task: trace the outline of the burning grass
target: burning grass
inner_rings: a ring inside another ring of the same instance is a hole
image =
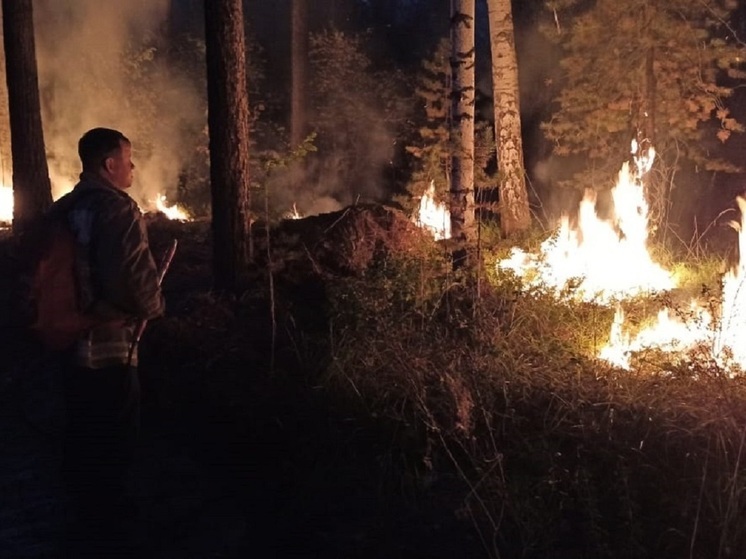
[[[708,347],[696,346],[676,355],[652,349],[635,353],[626,371],[595,357],[607,341],[616,309],[597,302],[562,296],[495,269],[491,256],[481,277],[454,275],[443,248],[412,231],[407,218],[381,208],[355,210],[289,222],[269,231],[270,248],[258,242],[259,254],[272,254],[271,264],[259,261],[251,289],[238,298],[210,292],[208,223],[171,221],[155,215],[149,220],[156,254],[177,235],[181,246],[165,284],[169,316],[150,325],[143,342],[143,378],[151,412],[184,430],[187,444],[200,446],[202,459],[226,464],[240,459],[263,466],[259,484],[271,479],[282,488],[291,475],[305,506],[309,491],[315,490],[319,509],[307,514],[317,522],[334,507],[336,525],[345,526],[354,500],[371,486],[364,508],[374,501],[407,502],[416,515],[479,530],[487,556],[506,558],[740,557],[746,555],[746,482],[743,465],[746,381],[712,357]],[[624,302],[627,322],[642,330],[663,305],[687,312],[688,297],[677,298],[675,290],[653,298],[640,297]],[[4,342],[8,361],[20,351],[11,335]],[[275,299],[268,298],[269,271],[274,275]],[[335,543],[354,536],[331,531]],[[250,470],[242,465],[231,470],[237,478]],[[272,336],[272,316],[277,319],[277,337]],[[368,532],[371,549],[381,543]],[[282,497],[272,490],[270,504]],[[362,548],[357,538],[349,549]]]
[[[674,356],[654,349],[637,354],[626,372],[593,358],[594,350],[605,343],[614,312],[607,307],[589,302],[559,301],[548,293],[520,285],[508,275],[489,287],[443,273],[444,266],[393,259],[379,276],[339,283],[331,290],[333,359],[326,381],[372,415],[394,425],[396,463],[406,465],[408,472],[397,472],[423,492],[459,493],[460,498],[450,502],[454,514],[478,527],[486,550],[493,557],[732,557],[746,553],[746,532],[740,520],[746,512],[743,425],[746,418],[746,382],[722,367],[699,345]],[[639,316],[651,302],[637,301]]]
[[[279,353],[274,378],[303,386],[313,386],[314,396],[301,396],[307,406],[323,390],[325,411],[353,429],[343,431],[348,469],[364,468],[383,495],[395,494],[440,510],[441,516],[478,529],[486,553],[494,557],[738,557],[746,552],[743,452],[746,393],[745,379],[712,357],[711,347],[701,342],[674,354],[654,347],[634,352],[625,371],[596,357],[608,340],[616,308],[573,296],[573,286],[565,286],[565,298],[539,285],[528,285],[514,274],[500,273],[486,263],[487,274],[478,278],[453,275],[446,255],[436,244],[423,242],[399,219],[380,209],[370,213],[361,208],[346,213],[289,222],[270,232],[277,299],[270,310],[260,291],[268,278],[258,275],[258,292],[228,304],[231,320],[221,319],[212,347],[195,338],[192,344],[210,354],[206,377],[212,402],[229,402],[236,414],[250,414],[236,387],[248,382],[239,365],[247,351],[243,322],[250,316],[278,316],[278,340],[269,342],[266,327],[251,330],[252,366],[269,367],[269,350]],[[650,325],[664,306],[690,321],[688,302],[698,280],[690,280],[688,288],[623,301],[627,325],[634,333]],[[326,468],[315,466],[314,483],[328,474]],[[324,431],[337,424],[327,418],[315,426]],[[220,350],[225,339],[232,340],[230,352]],[[264,301],[258,313],[247,301]],[[309,440],[328,437],[321,432],[309,435]],[[720,293],[712,293],[713,306],[719,303]],[[375,460],[377,469],[359,460]]]

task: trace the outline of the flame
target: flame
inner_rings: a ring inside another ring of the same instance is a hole
[[[746,348],[739,340],[746,328],[746,264],[742,263],[723,278],[723,296],[719,324],[699,302],[691,300],[687,311],[678,313],[669,308],[662,308],[654,321],[633,335],[628,332],[621,301],[638,295],[671,289],[677,286],[672,274],[653,261],[647,249],[648,231],[648,207],[644,196],[643,175],[651,169],[654,155],[652,150],[634,159],[634,166],[624,163],[612,193],[614,216],[605,221],[597,217],[595,193],[587,193],[580,205],[577,227],[571,229],[568,217],[564,217],[556,233],[541,245],[540,254],[529,254],[517,248],[512,249],[510,257],[498,262],[498,269],[510,269],[530,285],[545,286],[558,292],[569,285],[576,285],[575,294],[585,300],[592,300],[602,304],[616,303],[616,309],[607,344],[599,350],[598,357],[623,368],[629,368],[632,354],[651,349],[672,353],[683,352],[702,344],[711,349],[713,357],[722,364],[729,354],[735,362],[743,367],[746,363]],[[746,255],[746,200],[739,199],[743,219],[738,225],[740,254]],[[637,153],[637,145],[633,142],[632,152]]]
[[[599,352],[599,357],[621,368],[629,369],[632,353],[655,349],[671,353],[683,352],[701,343],[711,341],[713,329],[711,315],[695,301],[690,301],[690,310],[685,319],[672,315],[672,309],[666,308],[660,310],[655,321],[644,328],[633,337],[624,331],[624,314],[621,308],[617,307],[610,334],[609,341]]]
[[[0,185],[0,223],[11,224],[13,217],[13,191],[11,186]]]
[[[293,203],[292,210],[286,213],[284,217],[286,219],[301,219],[303,218],[302,214],[298,211],[296,204],[297,203]]]
[[[739,196],[737,201],[741,214],[741,221],[731,224],[739,233],[738,239],[739,247],[739,263],[722,277],[722,285],[721,324],[715,344],[715,354],[722,358],[727,352],[727,348],[731,352],[733,360],[742,366],[746,368],[746,349],[743,342],[743,335],[746,330],[746,272],[746,212],[746,199]]]
[[[168,205],[165,195],[159,195],[154,202],[157,211],[161,212],[168,218],[173,220],[188,221],[191,217],[186,210],[176,204],[172,205]],[[13,217],[13,191],[11,187],[0,185],[0,223],[4,223],[11,224]],[[71,188],[58,190],[57,200],[62,195],[68,192]]]
[[[435,200],[435,185],[433,180],[430,185],[421,198],[418,214],[415,223],[431,232],[437,241],[450,238],[451,234],[450,219],[450,213],[444,203],[440,203]]]
[[[637,162],[637,173],[631,170],[628,162],[623,165],[612,193],[615,214],[611,220],[601,220],[596,213],[596,195],[594,191],[587,191],[579,207],[577,229],[571,229],[568,216],[564,216],[556,234],[543,243],[539,255],[530,255],[515,247],[509,258],[498,263],[498,268],[511,270],[521,277],[531,276],[533,285],[544,285],[559,291],[569,284],[578,283],[578,294],[582,299],[608,302],[641,294],[667,290],[676,286],[672,275],[652,260],[647,249],[648,231],[648,207],[645,200],[641,170],[648,169],[653,155],[649,155]]]
[[[187,221],[191,219],[191,218],[186,210],[176,204],[169,206],[165,195],[161,194],[155,199],[155,204],[157,211],[163,213],[167,218],[172,220]]]

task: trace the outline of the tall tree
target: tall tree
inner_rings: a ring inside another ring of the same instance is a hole
[[[308,95],[308,54],[309,40],[308,7],[307,0],[292,0],[292,13],[291,18],[292,22],[291,37],[292,50],[291,55],[291,115],[290,138],[291,149],[295,149],[300,146],[306,136],[307,131],[306,127],[307,117],[306,110]]]
[[[451,18],[451,54],[452,76],[451,136],[453,149],[451,161],[451,202],[450,207],[452,236],[457,246],[455,262],[459,266],[459,260],[466,256],[466,245],[475,238],[474,229],[475,224],[474,211],[474,124],[475,102],[475,0],[453,0]]]
[[[2,0],[3,32],[10,119],[14,206],[13,217],[13,232],[22,232],[27,225],[52,204],[51,187],[46,157],[40,106],[32,7],[32,0]]]
[[[242,0],[204,0],[208,92],[208,113],[213,246],[213,275],[216,288],[232,291],[239,289],[245,278],[250,256],[249,125],[249,105],[247,87],[243,5]]]
[[[528,229],[531,221],[526,187],[520,112],[518,71],[511,0],[488,0],[488,7],[491,51],[492,59],[492,78],[495,125],[495,139],[499,172],[500,222],[503,233],[507,235]]]
[[[587,163],[585,171],[575,176],[574,184],[582,188],[608,183],[615,175],[621,162],[628,158],[631,138],[637,139],[640,146],[654,144],[659,160],[657,195],[653,193],[652,210],[666,203],[666,187],[677,167],[684,160],[706,170],[732,172],[738,167],[713,156],[713,148],[743,128],[732,115],[726,103],[736,81],[744,79],[740,48],[727,24],[729,13],[737,3],[704,2],[699,0],[670,0],[665,2],[650,0],[598,0],[592,3],[565,0],[550,4],[552,23],[545,28],[547,37],[557,40],[562,50],[562,78],[556,98],[558,110],[543,127],[547,138],[555,143],[555,153],[560,156],[582,156]]]

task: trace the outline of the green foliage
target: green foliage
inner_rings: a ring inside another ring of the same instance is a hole
[[[253,184],[264,185],[268,178],[270,166],[267,162],[283,163],[295,157],[288,150],[285,131],[274,123],[274,117],[278,110],[278,102],[266,98],[266,56],[249,26],[245,30],[246,38],[247,88],[249,95],[250,119],[250,176]],[[187,208],[191,215],[201,216],[210,214],[211,196],[209,186],[210,182],[209,139],[206,121],[197,118],[194,122],[181,125],[179,130],[185,155],[179,175],[179,202]],[[201,92],[193,109],[195,114],[207,115],[207,108],[204,40],[187,33],[172,38],[169,51],[155,58],[152,62],[162,66],[166,63],[170,70],[189,82],[195,90]],[[159,67],[145,70],[141,55],[133,67],[133,78],[138,90],[154,100],[148,105],[151,113],[162,114],[165,109],[160,104],[169,102],[170,97],[153,88],[153,76]],[[255,213],[263,213],[263,198],[255,203]],[[154,114],[148,121],[150,126],[162,125]]]
[[[399,72],[375,68],[366,51],[367,37],[330,30],[311,35],[310,46],[311,80],[313,115],[310,123],[317,133],[318,160],[323,180],[339,182],[345,190],[368,196],[378,194],[385,170],[396,156],[395,140],[408,121],[411,108],[407,79]]]
[[[649,0],[616,1],[600,0],[592,3],[553,2],[549,9],[554,10],[552,24],[545,28],[547,36],[558,42],[564,53],[561,64],[562,78],[557,85],[557,112],[543,126],[546,137],[554,143],[556,154],[562,156],[581,155],[587,158],[587,172],[575,178],[579,188],[593,187],[613,177],[621,162],[628,159],[631,139],[644,130],[650,117],[655,121],[654,137],[648,137],[671,174],[680,157],[705,169],[732,172],[737,170],[734,165],[711,157],[710,148],[744,129],[730,114],[726,101],[733,91],[732,85],[745,76],[741,68],[739,45],[725,38],[731,34],[726,25],[729,11],[718,4],[687,0],[660,2]]]

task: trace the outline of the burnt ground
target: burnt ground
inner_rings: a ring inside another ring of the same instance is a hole
[[[441,558],[486,556],[471,524],[456,515],[461,487],[449,488],[449,480],[441,480],[438,492],[417,490],[421,480],[409,484],[398,473],[402,452],[391,429],[328,393],[318,379],[329,349],[316,342],[311,331],[325,328],[322,283],[304,275],[309,259],[284,279],[278,271],[275,310],[279,319],[276,339],[271,336],[270,305],[264,288],[251,289],[239,298],[218,295],[211,290],[209,226],[205,223],[180,224],[156,218],[150,225],[152,247],[157,254],[176,236],[181,244],[164,284],[168,305],[167,316],[150,324],[142,341],[140,373],[143,387],[143,432],[132,485],[140,509],[134,532],[140,558],[334,557]],[[0,346],[0,559],[58,558],[66,518],[65,499],[58,476],[64,412],[54,355],[45,352],[3,313]],[[330,267],[349,272],[366,252],[362,243],[336,247],[333,241],[316,244],[314,268],[326,258]],[[300,242],[305,227],[327,232],[329,223],[303,220],[283,237],[297,256],[309,252]],[[8,239],[0,239],[3,274],[2,304],[8,309],[13,271]],[[333,261],[346,251],[355,258]],[[290,255],[281,267],[290,270]]]

